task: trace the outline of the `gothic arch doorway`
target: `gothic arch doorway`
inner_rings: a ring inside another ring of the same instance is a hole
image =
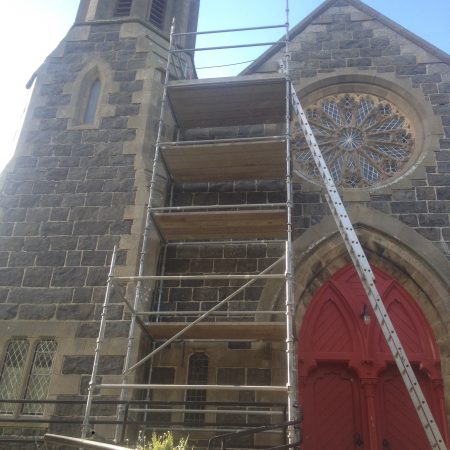
[[[319,450],[331,448],[335,450],[426,450],[430,448],[392,357],[372,313],[359,279],[352,265],[347,265],[327,281],[313,298],[304,317],[299,338],[299,382],[300,400],[305,414],[302,426],[303,450]],[[378,289],[405,348],[445,440],[449,442],[446,421],[439,351],[431,329],[423,313],[408,293],[391,277],[377,268],[373,268]],[[371,316],[370,321],[363,319],[366,311]]]

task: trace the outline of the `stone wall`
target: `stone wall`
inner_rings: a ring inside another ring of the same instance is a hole
[[[34,342],[44,336],[54,337],[59,344],[49,394],[50,399],[84,400],[91,367],[113,247],[118,245],[117,274],[134,275],[141,237],[154,139],[162,89],[161,69],[165,67],[164,54],[167,42],[157,35],[152,42],[144,36],[149,32],[142,24],[122,23],[79,25],[72,28],[65,39],[46,60],[38,71],[31,103],[15,156],[2,174],[0,241],[0,320],[5,321],[0,334],[0,347],[5,348],[10,337],[27,335]],[[123,365],[129,326],[121,295],[126,294],[123,288],[115,288],[108,313],[107,342],[103,349],[99,373],[101,379],[118,382]],[[95,121],[91,124],[82,124],[82,111],[89,92],[89,75],[94,72],[101,82],[101,94]],[[81,411],[79,406],[48,406],[46,413],[60,419],[77,419]],[[80,424],[64,429],[79,436]],[[53,431],[61,432],[64,427],[58,424]]]

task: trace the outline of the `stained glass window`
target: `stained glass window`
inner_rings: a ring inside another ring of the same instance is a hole
[[[410,159],[414,148],[414,132],[408,120],[395,106],[385,99],[366,94],[347,93],[324,98],[307,108],[306,114],[330,171],[336,185],[346,188],[365,188],[382,184],[386,182],[403,170]],[[301,132],[295,132],[294,137],[294,164],[296,171],[306,178],[320,183],[320,178],[313,159],[311,158],[309,148]]]

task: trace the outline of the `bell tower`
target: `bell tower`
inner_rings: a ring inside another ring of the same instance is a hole
[[[148,26],[150,30],[168,38],[172,21],[174,18],[177,25],[177,31],[189,32],[196,31],[200,0],[188,0],[186,1],[176,0],[81,0],[76,20],[78,22],[90,22],[122,19],[126,21],[130,21],[139,22]],[[194,43],[191,37],[189,43],[191,49]]]

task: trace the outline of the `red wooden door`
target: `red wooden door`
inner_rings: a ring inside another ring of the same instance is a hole
[[[426,435],[414,409],[404,384],[396,367],[391,366],[380,374],[377,391],[377,398],[379,441],[384,449],[389,450],[429,450],[430,448]],[[433,397],[432,386],[430,380],[420,370],[414,370],[431,409],[436,413],[437,409]]]
[[[303,425],[303,450],[328,449],[351,450],[361,448],[362,427],[361,418],[360,390],[358,380],[354,373],[343,365],[332,365],[325,364],[314,371],[304,387],[305,394],[302,399],[303,408],[306,413]]]
[[[411,402],[373,314],[370,324],[364,323],[361,316],[368,302],[354,268],[347,266],[335,274],[319,291],[309,306],[304,318],[299,338],[299,373],[300,401],[304,410],[302,428],[305,450],[343,450],[363,448],[367,450],[429,450],[430,448]],[[422,369],[417,374],[435,418],[440,424],[444,438],[448,443],[443,394],[440,384],[441,378],[439,352],[430,327],[416,303],[402,287],[388,275],[374,268],[378,288],[411,362]]]

